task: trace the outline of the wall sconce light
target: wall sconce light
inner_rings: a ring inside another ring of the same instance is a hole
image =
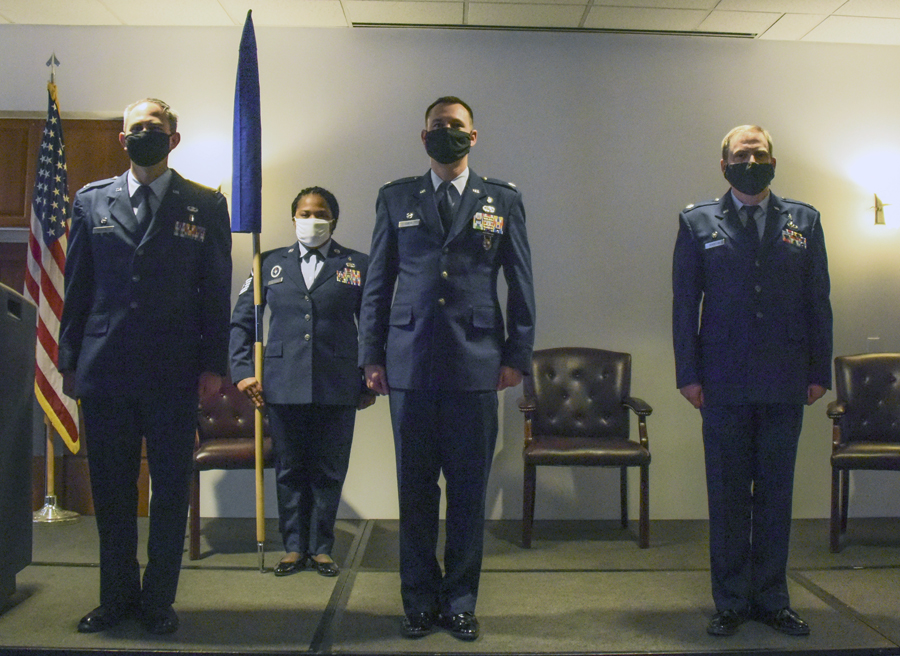
[[[880,200],[876,193],[874,196],[875,206],[874,204],[875,216],[875,225],[885,225],[884,210],[885,204]]]

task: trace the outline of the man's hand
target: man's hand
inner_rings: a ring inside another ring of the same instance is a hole
[[[256,377],[249,377],[244,379],[243,379],[236,384],[237,389],[248,397],[258,409],[264,406],[263,392],[261,384]]]
[[[680,388],[680,392],[695,408],[699,409],[703,407],[704,401],[702,386],[699,384],[691,384]]]
[[[499,378],[497,387],[497,391],[501,391],[507,388],[519,385],[522,381],[523,375],[521,371],[507,366],[501,366]]]
[[[211,372],[204,372],[199,376],[198,387],[198,393],[200,401],[205,401],[218,392],[222,385],[222,377],[215,373]]]
[[[807,405],[811,405],[823,396],[827,391],[825,387],[816,384],[812,384],[808,386],[807,397]]]
[[[364,369],[367,388],[380,395],[385,395],[389,393],[389,388],[387,382],[385,366],[380,365],[365,365]]]

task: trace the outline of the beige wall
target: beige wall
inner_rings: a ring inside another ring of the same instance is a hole
[[[831,264],[836,354],[866,351],[867,337],[880,336],[878,350],[898,352],[898,228],[873,226],[873,191],[900,210],[900,48],[636,35],[398,29],[287,29],[257,28],[263,113],[264,206],[263,249],[290,242],[289,203],[299,187],[318,183],[336,192],[343,208],[337,238],[352,247],[368,251],[377,188],[390,179],[423,172],[428,164],[419,140],[424,107],[439,94],[459,94],[473,105],[480,138],[470,160],[476,173],[514,181],[524,193],[534,258],[538,314],[537,346],[589,345],[634,353],[634,393],[650,402],[652,518],[704,518],[706,504],[699,416],[675,391],[670,332],[670,261],[679,208],[727,190],[718,168],[719,139],[733,124],[763,123],[774,135],[778,169],[775,193],[810,202],[822,211]],[[148,95],[164,98],[180,111],[183,140],[170,162],[184,174],[214,187],[229,178],[233,90],[240,28],[63,28],[2,25],[0,29],[0,111],[45,111],[46,59],[53,50],[62,63],[57,78],[63,112],[116,113],[130,101]],[[386,399],[359,416],[342,509],[342,516],[396,517],[393,450]],[[614,517],[616,512],[617,473],[542,468],[538,476],[538,517]],[[808,410],[800,447],[794,506],[798,518],[828,515],[830,427],[824,411],[833,393]],[[488,510],[492,517],[519,518],[521,511],[521,423],[514,391],[506,393]],[[204,474],[204,514],[251,515],[252,477],[238,474]],[[851,514],[900,516],[897,475],[869,473],[853,478]],[[235,235],[235,293],[250,267],[249,237]],[[268,477],[268,513],[275,515],[273,482]]]

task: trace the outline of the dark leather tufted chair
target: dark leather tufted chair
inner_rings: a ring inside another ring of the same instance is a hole
[[[565,347],[534,351],[531,374],[524,379],[525,396],[518,405],[525,416],[523,518],[523,547],[530,548],[534,515],[536,466],[595,466],[620,468],[621,519],[623,528],[627,527],[627,467],[640,467],[640,502],[639,547],[649,547],[649,465],[651,458],[648,442],[646,419],[653,409],[642,400],[630,396],[631,354],[586,348]],[[630,441],[630,410],[637,414],[639,442]]]
[[[226,380],[217,394],[205,402],[201,402],[198,408],[198,422],[193,464],[190,499],[190,533],[189,556],[191,560],[199,559],[200,509],[199,483],[201,471],[220,469],[228,470],[243,469],[255,469],[254,428],[254,407],[250,400],[231,383]],[[266,467],[273,467],[272,444],[268,428],[268,421],[264,420],[263,459]]]
[[[840,550],[840,535],[846,532],[850,469],[900,471],[900,354],[866,354],[835,357],[835,384],[837,399],[828,405],[827,414],[833,421],[832,482],[831,505],[830,548],[833,553]]]

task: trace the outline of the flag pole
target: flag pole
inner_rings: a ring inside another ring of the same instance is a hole
[[[46,473],[45,494],[44,504],[40,510],[33,512],[33,522],[38,523],[64,522],[77,520],[80,516],[77,512],[66,510],[58,507],[55,492],[55,451],[53,443],[53,428],[49,419],[45,414],[44,421],[46,432],[46,448],[45,452],[46,458],[45,469]]]
[[[46,439],[45,460],[45,491],[44,506],[33,513],[33,522],[44,523],[73,521],[81,517],[78,513],[58,507],[55,491],[55,452],[53,439],[54,421],[59,422],[57,429],[62,437],[68,439],[73,452],[78,450],[77,406],[74,402],[66,402],[61,394],[61,377],[54,362],[47,356],[37,356],[36,361],[36,372],[40,379],[35,385],[35,395],[44,412],[44,419]],[[34,250],[42,250],[35,241],[35,230],[33,224],[29,240],[29,256],[33,261],[28,263],[26,281],[26,294],[36,305],[49,307],[50,303],[44,298],[43,287],[54,288],[52,278],[37,261],[45,259],[42,254],[38,259]],[[61,120],[58,116],[58,101],[55,82],[55,69],[60,63],[53,52],[46,63],[50,70],[50,78],[47,86],[50,102],[46,132],[51,129],[51,124],[58,119],[60,125],[54,125],[62,148]],[[55,345],[57,341],[56,331],[39,318],[38,331],[51,331],[47,339]],[[65,198],[63,202],[68,203],[66,187],[65,164],[60,147],[61,184]],[[48,172],[39,164],[37,179]],[[63,262],[65,258],[64,248],[58,246]],[[45,235],[41,235],[41,243],[45,244]],[[35,211],[35,203],[33,198],[32,215]],[[61,286],[61,270],[58,282]]]
[[[235,95],[233,138],[232,232],[251,232],[253,253],[252,271],[255,317],[254,371],[256,379],[263,384],[263,313],[260,262],[261,205],[261,130],[258,61],[255,35],[251,13],[248,9],[240,43]],[[256,532],[260,573],[265,572],[264,562],[265,532],[263,427],[263,407],[256,407],[255,412],[254,430],[256,514]]]
[[[264,470],[263,445],[263,407],[255,407],[255,455],[256,529],[260,573],[264,572],[265,538]],[[252,263],[252,271],[255,314],[255,327],[254,362],[255,376],[262,386],[263,378],[263,313],[261,283],[260,233],[255,231],[252,235],[253,258]]]

